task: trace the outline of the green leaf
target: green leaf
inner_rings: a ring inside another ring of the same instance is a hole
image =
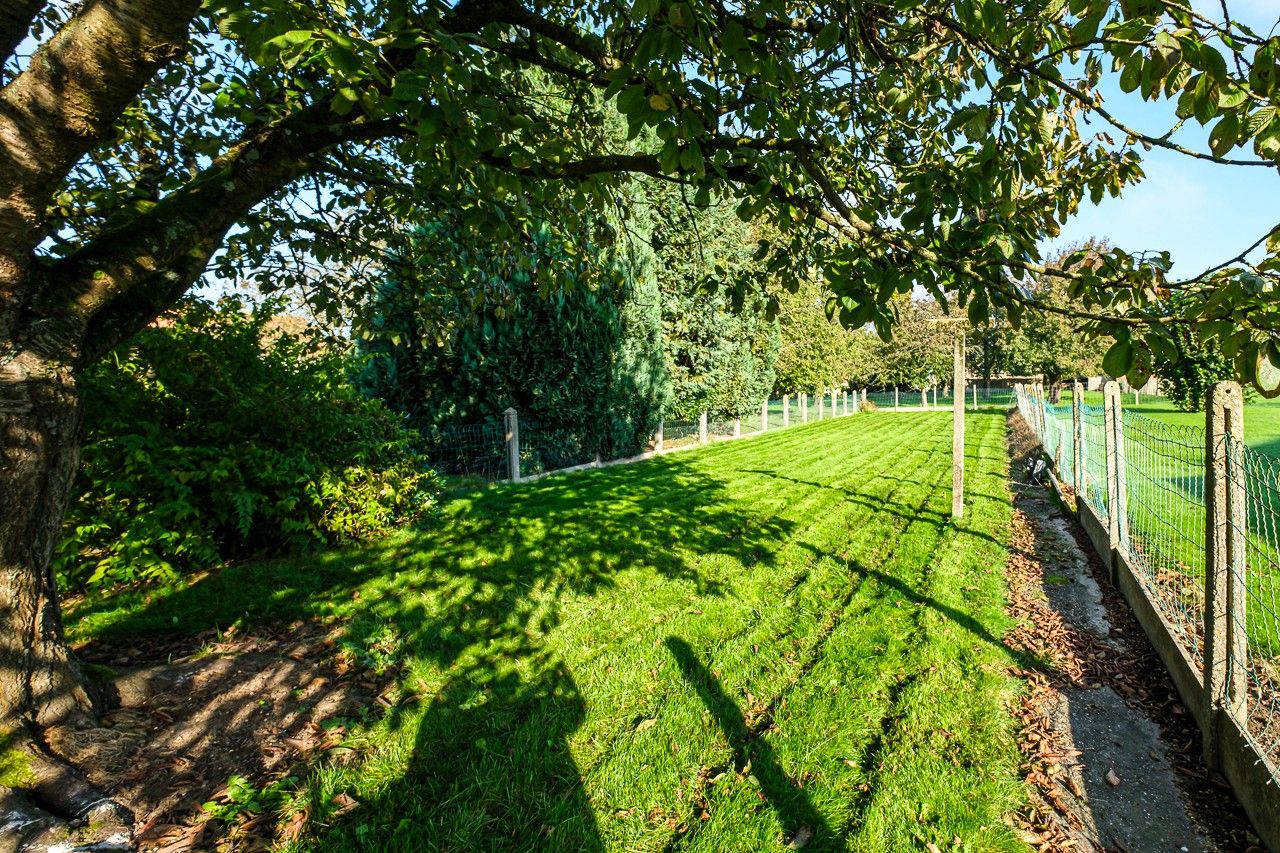
[[[1135,351],[1134,345],[1129,341],[1116,341],[1108,350],[1103,359],[1103,369],[1109,375],[1116,378],[1126,375],[1134,363]]]
[[[1273,399],[1280,396],[1280,353],[1276,352],[1274,341],[1269,341],[1268,346],[1263,348],[1258,354],[1256,362],[1254,385],[1262,396],[1268,399]]]
[[[1236,145],[1240,127],[1239,116],[1235,113],[1227,113],[1215,126],[1209,137],[1210,149],[1214,156],[1221,157]]]

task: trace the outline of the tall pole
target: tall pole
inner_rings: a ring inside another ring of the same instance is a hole
[[[965,337],[963,331],[958,331],[953,342],[953,451],[952,518],[959,518],[963,515],[964,489],[965,399],[964,391],[965,379]]]

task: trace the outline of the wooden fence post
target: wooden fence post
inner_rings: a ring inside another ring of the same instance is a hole
[[[1206,763],[1215,770],[1222,766],[1222,746],[1219,739],[1218,714],[1224,714],[1243,731],[1247,731],[1247,644],[1245,603],[1247,595],[1245,585],[1246,489],[1243,465],[1243,394],[1237,382],[1218,382],[1212,386],[1206,417],[1206,561],[1204,686],[1207,709],[1203,743]]]
[[[509,473],[509,479],[513,482],[519,482],[521,478],[520,467],[519,432],[517,411],[510,406],[504,413],[504,427]]]
[[[925,411],[928,407],[928,395],[927,388],[922,387],[921,392],[921,409]]]
[[[958,332],[953,340],[953,440],[952,453],[953,457],[952,518],[959,518],[963,516],[964,493],[964,473],[965,397],[964,393],[965,371],[965,340],[963,332]]]
[[[1072,485],[1075,492],[1077,504],[1083,499],[1085,486],[1085,438],[1083,414],[1083,401],[1084,391],[1081,383],[1074,382],[1072,396],[1073,440],[1074,447],[1073,462],[1073,481]]]
[[[790,395],[783,395],[783,420],[782,425],[784,428],[789,427],[790,415]]]
[[[660,420],[657,429],[655,439],[655,449],[656,453],[660,454],[664,452],[664,422]]]
[[[699,423],[699,443],[704,445],[708,443],[708,413],[705,411],[700,414]]]

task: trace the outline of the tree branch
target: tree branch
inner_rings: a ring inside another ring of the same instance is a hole
[[[44,4],[44,0],[16,0],[0,5],[0,64],[11,58],[15,50],[28,33],[32,22]]]

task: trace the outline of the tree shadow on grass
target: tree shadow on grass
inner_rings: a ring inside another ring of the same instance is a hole
[[[726,692],[716,677],[699,659],[691,647],[681,638],[669,636],[665,642],[686,682],[696,690],[702,702],[715,719],[733,752],[735,772],[744,773],[748,768],[759,782],[761,792],[775,812],[782,827],[786,841],[801,847],[811,843],[815,849],[827,849],[836,838],[831,828],[811,802],[803,788],[790,778],[778,760],[762,729],[748,726],[743,712]]]
[[[312,788],[312,826],[332,825],[316,842],[318,849],[602,850],[595,814],[566,741],[584,721],[589,703],[549,635],[572,610],[592,621],[595,647],[624,644],[635,629],[592,613],[608,595],[624,611],[628,597],[664,585],[676,585],[678,598],[724,594],[720,580],[704,576],[702,557],[723,553],[745,564],[769,563],[776,548],[790,537],[790,524],[767,515],[752,515],[698,459],[688,456],[550,478],[539,483],[482,489],[456,501],[436,526],[371,546],[225,568],[130,611],[113,610],[108,601],[77,608],[77,619],[98,619],[104,634],[117,639],[140,634],[194,633],[237,620],[259,624],[310,616],[343,619],[350,642],[363,647],[388,637],[399,662],[403,691],[414,696],[377,723],[373,755],[349,768],[323,771]],[[359,805],[338,818],[334,795],[348,792]]]

